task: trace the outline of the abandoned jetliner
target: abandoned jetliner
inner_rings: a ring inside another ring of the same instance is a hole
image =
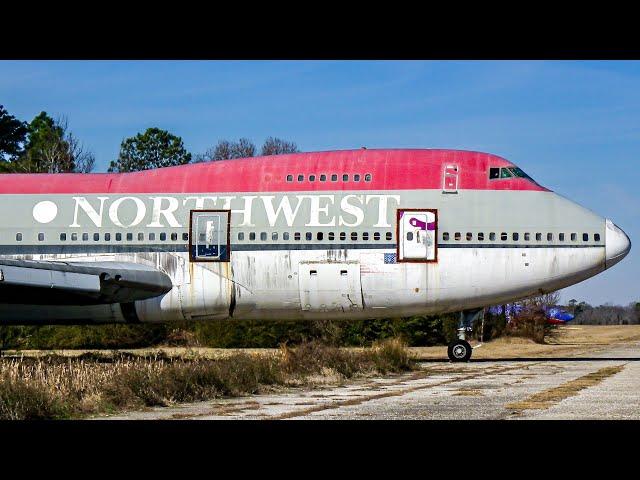
[[[219,321],[230,318],[252,319],[373,318],[462,311],[460,339],[448,348],[453,361],[468,360],[472,349],[463,337],[483,306],[502,304],[575,284],[611,267],[627,254],[631,244],[626,234],[611,222],[541,186],[511,162],[492,154],[451,150],[360,150],[292,154],[204,163],[122,174],[0,174],[0,321],[5,324],[129,322],[165,322],[180,319]]]

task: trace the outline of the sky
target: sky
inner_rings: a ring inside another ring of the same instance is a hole
[[[0,61],[0,103],[13,115],[28,122],[43,109],[54,117],[67,116],[70,130],[96,155],[96,172],[106,171],[109,162],[117,157],[121,140],[151,127],[163,128],[183,138],[186,148],[195,155],[216,144],[219,139],[250,138],[259,146],[269,135],[295,141],[302,151],[362,148],[444,148],[476,150],[497,154],[517,164],[539,183],[612,220],[628,234],[633,244],[640,235],[640,163],[640,62],[636,61]],[[562,291],[563,302],[573,298],[593,304],[625,304],[640,299],[637,277],[640,255],[633,246],[627,258],[610,270]]]

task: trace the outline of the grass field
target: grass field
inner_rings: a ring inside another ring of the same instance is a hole
[[[629,341],[640,340],[640,325],[608,326],[592,326],[586,325],[572,326],[568,325],[559,327],[555,338],[547,340],[546,344],[539,344],[525,338],[515,337],[504,337],[485,343],[480,347],[474,349],[473,358],[481,359],[502,358],[569,356],[586,352],[602,346]],[[181,358],[202,358],[215,359],[226,358],[240,353],[263,356],[277,356],[281,354],[281,349],[227,349],[200,347],[160,347],[154,348],[114,350],[35,350],[5,351],[5,356],[39,357],[52,355],[67,356],[76,356],[92,354],[108,357],[122,353],[144,356],[162,355]],[[446,346],[435,346],[431,347],[408,347],[409,354],[416,360],[443,359],[447,357]],[[365,351],[365,348],[345,348],[350,351]],[[471,341],[472,346],[478,346],[478,341]]]

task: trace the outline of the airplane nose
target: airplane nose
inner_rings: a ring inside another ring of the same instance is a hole
[[[606,218],[605,254],[605,268],[610,268],[624,258],[629,252],[631,247],[631,243],[629,238],[623,230],[618,227],[610,220]]]

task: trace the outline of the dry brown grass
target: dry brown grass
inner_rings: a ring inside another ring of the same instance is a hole
[[[490,359],[536,357],[542,358],[570,356],[592,352],[612,344],[636,341],[640,340],[640,325],[606,326],[569,325],[559,327],[553,340],[548,339],[546,344],[539,344],[529,339],[517,337],[503,337],[485,343],[479,348],[474,349],[472,359]],[[446,358],[446,347],[413,347],[408,349],[413,358],[423,360]],[[471,345],[477,345],[478,342],[473,341]]]
[[[109,355],[84,354],[78,357],[65,357],[57,356],[4,358],[0,360],[0,419],[65,418],[171,404],[256,393],[269,386],[307,385],[326,381],[339,382],[357,375],[377,374],[410,370],[414,365],[404,345],[398,340],[388,340],[368,349],[350,351],[313,342],[302,344],[295,348],[283,347],[278,354],[258,355],[246,353],[236,353],[216,359],[193,355],[181,358],[158,354],[143,356],[113,352]]]
[[[522,401],[515,402],[507,404],[506,408],[517,410],[538,409],[546,409],[555,404],[567,398],[577,395],[579,391],[589,387],[594,386],[600,383],[605,379],[620,372],[624,367],[624,365],[618,365],[603,368],[558,386],[535,394]]]

